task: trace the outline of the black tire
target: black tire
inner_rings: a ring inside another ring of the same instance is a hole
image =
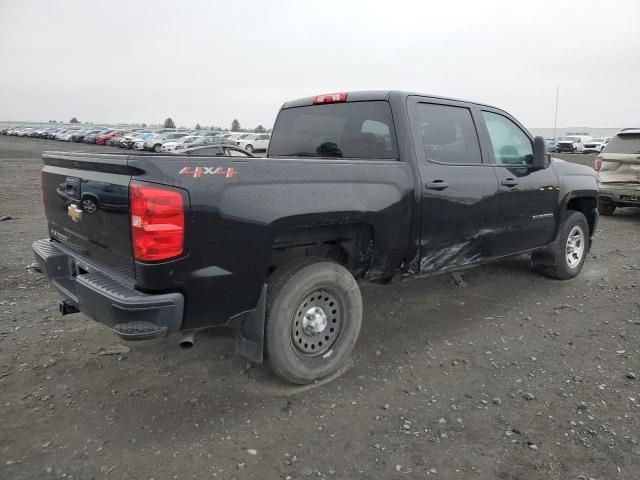
[[[154,152],[159,153],[160,153],[161,149],[161,144],[156,144],[155,146],[154,144],[153,150]]]
[[[616,209],[616,205],[615,204],[599,202],[598,209],[599,213],[604,216],[609,216],[613,215]]]
[[[297,384],[307,384],[333,374],[342,366],[354,347],[359,334],[362,320],[362,301],[358,284],[350,272],[340,265],[326,259],[306,257],[279,268],[269,277],[265,334],[266,355],[275,374],[286,381]],[[325,326],[318,332],[307,333],[307,328],[312,329],[310,325],[303,325],[308,319],[307,314],[318,307]]]
[[[253,153],[254,149],[252,145],[250,144],[246,146],[245,150],[249,152],[249,153]]]
[[[568,280],[578,275],[581,270],[587,255],[589,247],[589,227],[586,218],[581,212],[568,210],[560,226],[560,230],[557,239],[543,252],[532,254],[532,262],[534,266],[541,274],[550,278],[561,280]],[[577,253],[569,251],[569,236],[576,232],[578,228],[582,233],[582,248],[580,256],[576,259]],[[569,256],[573,256],[574,263],[570,264]]]

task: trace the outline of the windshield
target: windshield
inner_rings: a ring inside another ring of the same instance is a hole
[[[392,116],[389,104],[384,101],[370,101],[366,102],[339,103],[291,108],[282,110],[278,117],[269,148],[270,156],[296,156],[330,158],[394,159],[398,158]]]
[[[566,136],[568,137],[560,137],[558,141],[563,141],[574,142],[578,140],[578,137]]]
[[[590,141],[593,142],[604,143],[604,138],[594,138]]]
[[[617,135],[611,139],[605,148],[604,153],[634,154],[640,154],[640,134],[628,134],[626,135]]]

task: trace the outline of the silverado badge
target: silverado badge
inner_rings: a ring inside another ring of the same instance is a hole
[[[72,204],[68,206],[67,213],[70,218],[76,223],[80,221],[82,216],[82,210],[81,210],[74,204]]]

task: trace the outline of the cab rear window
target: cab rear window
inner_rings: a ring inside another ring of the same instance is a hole
[[[640,154],[640,135],[636,134],[628,134],[624,135],[617,135],[611,139],[605,148],[604,152],[607,153],[634,154]]]
[[[317,105],[285,109],[280,112],[274,130],[269,148],[269,157],[303,157],[369,159],[398,159],[394,128],[390,106],[387,101],[368,101]]]

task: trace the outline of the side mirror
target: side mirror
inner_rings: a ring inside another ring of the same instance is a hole
[[[533,159],[532,166],[537,169],[545,169],[548,165],[548,160],[549,156],[547,153],[546,142],[544,138],[540,136],[536,136],[534,140],[533,151]]]

